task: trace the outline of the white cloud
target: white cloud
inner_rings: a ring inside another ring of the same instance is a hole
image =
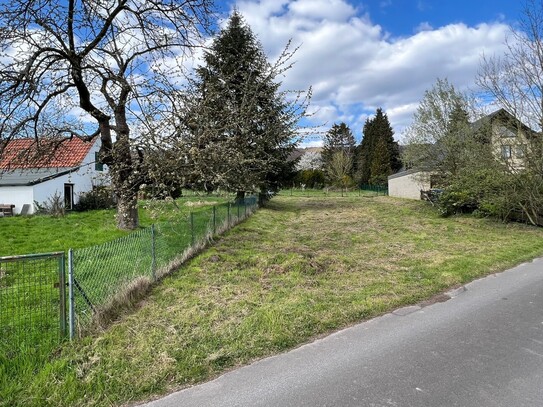
[[[429,22],[425,21],[426,22],[422,22],[416,27],[415,32],[429,31],[433,30],[433,28],[430,24]]]
[[[355,8],[342,0],[295,0],[289,4],[288,8],[290,13],[294,16],[306,19],[310,18],[311,19],[333,21],[343,21],[352,16],[355,12]]]
[[[359,137],[365,117],[373,114],[378,106],[387,113],[398,137],[402,128],[408,124],[410,116],[418,104],[425,90],[430,88],[437,78],[448,78],[458,89],[466,89],[473,85],[483,51],[487,55],[502,53],[504,48],[503,43],[508,27],[502,23],[484,24],[472,27],[461,24],[452,24],[435,29],[424,23],[419,26],[420,31],[409,37],[391,38],[381,27],[370,20],[370,16],[343,0],[247,0],[237,3],[238,8],[262,43],[270,58],[276,58],[289,39],[301,47],[295,56],[296,65],[284,77],[284,87],[291,89],[306,89],[313,85],[314,95],[313,102],[318,111],[314,118],[314,123],[346,121]]]

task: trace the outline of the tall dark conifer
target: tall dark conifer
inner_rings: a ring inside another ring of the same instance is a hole
[[[382,184],[384,178],[392,173],[399,171],[402,165],[400,159],[400,155],[398,143],[394,139],[394,133],[387,116],[379,107],[374,117],[366,120],[363,130],[363,137],[358,152],[358,176],[362,184],[368,183],[373,180],[380,179]],[[376,158],[379,163],[373,163]],[[381,151],[386,148],[387,152]],[[388,159],[388,163],[384,162]]]
[[[192,179],[195,184],[207,188],[222,188],[237,193],[239,199],[248,191],[261,192],[278,189],[282,174],[289,172],[287,157],[295,146],[295,129],[298,118],[305,113],[306,105],[294,106],[285,100],[285,95],[279,91],[280,83],[275,81],[276,76],[286,70],[282,65],[290,54],[285,50],[281,60],[275,65],[269,64],[260,44],[239,13],[235,11],[231,16],[225,29],[220,32],[204,56],[205,64],[196,70],[196,102],[186,118],[191,130],[188,143],[188,156],[191,162]]]
[[[391,159],[390,152],[388,148],[386,138],[381,136],[378,140],[374,149],[371,163],[370,172],[370,183],[374,185],[387,185],[388,176],[392,174],[391,163]]]

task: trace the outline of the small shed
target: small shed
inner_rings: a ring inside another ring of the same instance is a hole
[[[412,199],[421,199],[421,190],[429,190],[431,187],[430,173],[414,169],[407,170],[399,172],[388,177],[388,192],[389,196]]]
[[[13,214],[20,214],[23,209],[29,214],[35,211],[35,203],[47,202],[54,194],[62,197],[65,209],[71,210],[78,201],[80,194],[92,190],[93,186],[105,183],[107,169],[97,158],[100,147],[100,140],[86,141],[76,138],[61,141],[55,140],[56,146],[47,146],[47,141],[42,140],[39,145],[35,139],[17,139],[9,141],[0,157],[0,205],[13,205]]]

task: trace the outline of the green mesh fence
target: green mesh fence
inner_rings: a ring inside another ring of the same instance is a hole
[[[377,195],[388,195],[388,187],[386,186],[376,185],[372,185],[364,184],[366,185],[361,185],[360,190],[362,191],[375,193]]]
[[[228,203],[193,212],[173,222],[163,222],[107,243],[87,248],[74,250],[72,254],[72,267],[74,279],[74,301],[76,330],[82,331],[90,325],[95,318],[120,302],[132,291],[149,284],[170,271],[181,261],[189,250],[199,247],[211,236],[222,232],[249,216],[257,206],[256,197],[250,197],[239,203]]]
[[[279,192],[280,195],[285,196],[314,197],[327,197],[331,198],[344,197],[367,197],[384,196],[388,195],[388,189],[386,186],[370,185],[363,185],[359,187],[342,189],[338,188],[332,188],[326,187],[321,189],[297,188],[284,189]]]
[[[72,263],[74,279],[75,308],[79,324],[85,325],[91,322],[94,312],[108,304],[119,290],[120,287],[133,281],[138,277],[151,276],[152,252],[151,228],[146,228],[132,233],[124,237],[99,245],[73,251]]]
[[[5,257],[0,257],[0,357],[12,358],[17,356],[20,351],[31,348],[42,348],[46,351],[59,343],[60,339],[66,334],[66,309],[64,257],[64,252],[47,254]]]

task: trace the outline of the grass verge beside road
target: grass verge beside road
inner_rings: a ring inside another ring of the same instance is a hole
[[[363,198],[302,198],[279,196],[245,222],[218,239],[214,246],[198,256],[160,283],[135,311],[125,316],[106,331],[67,346],[42,367],[28,371],[0,372],[0,406],[78,405],[99,406],[132,403],[210,378],[228,369],[268,355],[286,350],[322,334],[383,313],[403,305],[416,303],[450,287],[505,268],[543,254],[543,230],[518,224],[505,224],[469,217],[441,218],[423,202],[398,200],[387,197]]]

